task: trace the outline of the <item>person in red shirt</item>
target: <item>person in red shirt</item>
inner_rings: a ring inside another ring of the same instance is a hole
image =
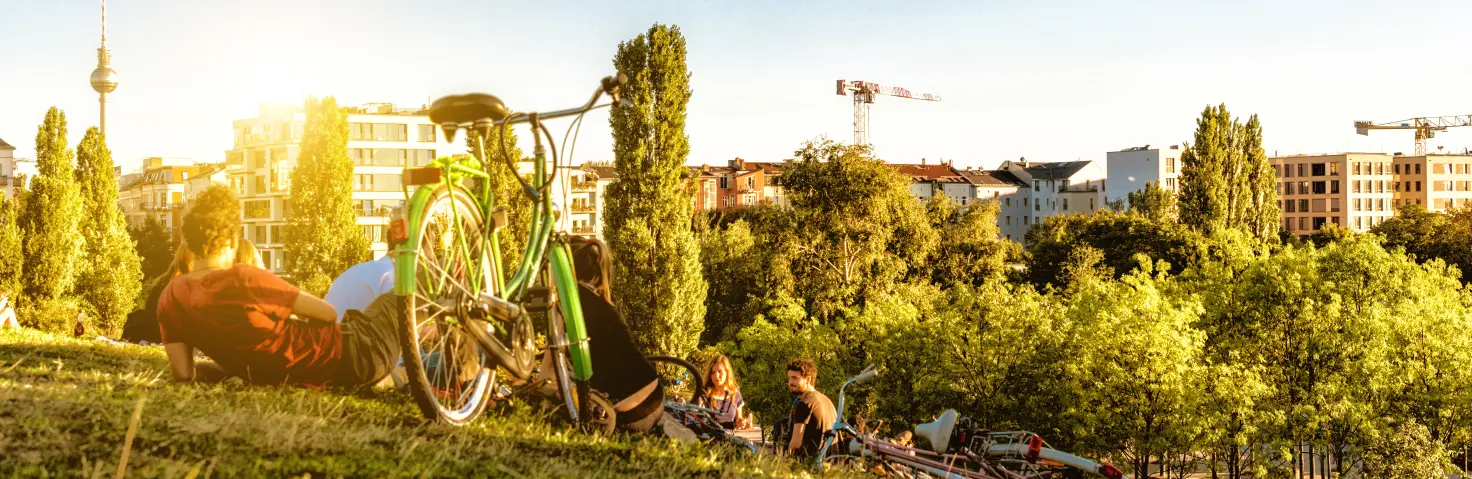
[[[199,194],[183,223],[184,241],[195,258],[192,272],[172,279],[161,295],[157,309],[161,337],[176,381],[214,381],[233,376],[259,385],[295,385],[317,388],[326,386],[355,387],[372,385],[386,377],[400,353],[394,332],[397,298],[391,294],[380,297],[362,314],[350,315],[339,325],[333,306],[259,267],[234,262],[240,239],[239,200],[230,189],[216,185]],[[215,361],[195,364],[195,348]]]

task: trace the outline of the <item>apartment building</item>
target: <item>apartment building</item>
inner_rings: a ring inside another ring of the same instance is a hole
[[[164,224],[167,229],[173,230],[182,222],[185,183],[201,168],[189,159],[181,158],[149,157],[143,159],[137,172],[120,175],[118,198],[119,206],[128,224],[132,226],[142,225],[149,216]]]
[[[560,168],[553,180],[552,190],[555,201],[562,205],[567,213],[559,219],[559,227],[578,235],[603,239],[603,234],[605,195],[608,187],[616,177],[616,170],[611,166],[584,165]],[[530,174],[534,165],[529,162],[523,162],[521,166],[523,174]]]
[[[999,169],[1010,173],[1022,182],[1031,187],[1030,202],[1032,207],[1030,221],[1024,218],[1024,225],[1036,224],[1048,217],[1065,214],[1088,214],[1103,208],[1107,192],[1106,171],[1099,163],[1091,161],[1049,162],[1030,162],[1024,158],[1016,161],[1004,161]]]
[[[1472,155],[1425,155],[1421,156],[1398,156],[1393,159],[1394,187],[1394,203],[1397,208],[1409,204],[1420,204],[1430,211],[1445,212],[1451,209],[1472,207]]]
[[[402,168],[425,165],[438,156],[465,152],[463,144],[450,144],[430,121],[424,108],[400,108],[388,103],[372,103],[361,106],[345,108],[349,125],[348,156],[354,162],[353,199],[358,217],[357,222],[370,242],[373,259],[388,252],[383,237],[391,209],[404,203],[401,179]],[[296,106],[261,105],[257,117],[233,121],[234,145],[226,154],[225,184],[234,188],[242,199],[243,236],[257,245],[268,268],[280,272],[286,265],[281,232],[291,212],[289,197],[291,171],[298,159],[305,120],[305,114]]]
[[[953,168],[951,162],[943,161],[938,164],[930,164],[923,158],[921,164],[889,164],[893,168],[912,179],[910,190],[912,195],[923,204],[929,201],[932,196],[941,195],[949,197],[954,205],[965,208],[975,196],[975,192],[969,180],[959,171]]]
[[[781,177],[784,167],[784,163],[758,162],[748,161],[738,157],[728,161],[727,166],[717,166],[703,165],[699,167],[700,175],[693,178],[700,182],[713,178],[716,182],[714,191],[702,190],[701,194],[706,197],[697,201],[697,211],[765,205],[788,206],[788,201],[781,183]],[[714,208],[705,208],[712,193],[714,197]]]
[[[1106,180],[1105,185],[1108,192],[1104,200],[1128,206],[1128,194],[1143,191],[1148,184],[1156,184],[1165,190],[1174,193],[1179,193],[1180,158],[1181,152],[1179,145],[1171,145],[1166,148],[1152,148],[1148,145],[1114,151],[1106,153]]]
[[[1284,230],[1299,236],[1317,233],[1325,223],[1333,223],[1359,231],[1366,231],[1394,215],[1396,180],[1393,156],[1381,153],[1343,153],[1330,155],[1298,155],[1268,158],[1279,180],[1278,189]]]
[[[960,171],[971,185],[974,191],[973,205],[979,201],[994,201],[998,203],[997,222],[1001,236],[1012,241],[1022,242],[1029,227],[1031,215],[1030,208],[1030,190],[1027,185],[1010,172],[998,170],[977,170],[969,169]]]
[[[25,189],[27,179],[33,178],[38,172],[35,160],[14,157],[15,147],[0,139],[0,191],[3,191],[5,198],[15,198],[17,189]]]

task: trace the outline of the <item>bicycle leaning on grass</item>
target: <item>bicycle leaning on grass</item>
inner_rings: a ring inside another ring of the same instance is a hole
[[[576,144],[574,129],[588,111],[610,105],[627,105],[618,92],[626,77],[621,75],[604,78],[588,103],[568,109],[538,113],[514,113],[497,97],[482,93],[446,96],[433,101],[428,115],[451,143],[460,129],[479,135],[478,156],[460,155],[437,158],[424,167],[404,168],[403,181],[407,203],[402,215],[391,222],[391,234],[402,244],[395,252],[395,294],[402,299],[403,319],[399,334],[409,389],[426,418],[456,425],[472,422],[502,388],[497,382],[497,368],[519,381],[553,381],[568,420],[611,431],[615,416],[608,399],[588,386],[594,372],[567,232],[556,226],[565,213],[553,197],[552,185],[559,165],[558,150],[545,120],[572,117],[568,135]],[[485,151],[492,132],[499,132],[500,159],[514,172],[523,193],[531,199],[531,217],[521,261],[510,278],[504,277],[498,237],[506,222],[507,213],[486,183],[491,179],[487,169],[496,167]],[[510,155],[505,140],[513,124],[529,125],[534,139],[532,171],[528,180],[517,169],[517,160]],[[533,316],[546,318],[546,360],[539,365]],[[613,102],[597,104],[604,94]]]
[[[931,450],[898,445],[845,422],[846,388],[877,376],[879,372],[872,365],[848,380],[840,387],[835,424],[824,434],[816,462],[818,469],[830,467],[897,477],[932,477],[948,479],[1065,479],[1088,476],[1109,479],[1128,479],[1117,468],[1050,448],[1040,436],[1026,431],[993,432],[974,426],[968,418],[959,418],[955,410],[946,410],[937,421],[915,426],[915,435],[930,440]]]

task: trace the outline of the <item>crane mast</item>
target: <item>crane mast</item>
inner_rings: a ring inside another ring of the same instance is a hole
[[[853,116],[854,137],[853,144],[858,145],[869,145],[869,109],[874,100],[875,95],[880,95],[939,102],[941,98],[937,95],[925,93],[916,94],[905,88],[889,86],[883,86],[873,82],[837,80],[837,95],[842,96],[852,96],[854,105]]]

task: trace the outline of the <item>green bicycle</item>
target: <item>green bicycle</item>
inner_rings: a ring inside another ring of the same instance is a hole
[[[586,105],[544,113],[514,113],[497,97],[481,93],[445,96],[432,103],[428,116],[453,143],[457,130],[468,129],[487,139],[493,128],[500,128],[502,160],[516,172],[516,161],[508,153],[504,140],[512,124],[529,124],[535,140],[533,170],[529,181],[516,174],[524,193],[532,199],[532,213],[525,251],[512,277],[503,278],[498,235],[507,218],[490,189],[478,184],[490,179],[486,169],[493,167],[470,155],[441,157],[424,167],[404,169],[403,184],[408,203],[402,216],[391,222],[391,233],[401,245],[395,252],[395,293],[402,299],[403,315],[399,336],[409,388],[426,418],[460,426],[474,420],[503,388],[497,382],[497,369],[526,384],[554,382],[568,420],[606,430],[613,428],[613,411],[606,398],[588,386],[593,371],[567,234],[556,227],[561,211],[550,190],[558,168],[558,153],[545,120],[575,116],[569,132],[589,110],[620,103],[619,88],[626,80],[623,75],[605,78]],[[546,351],[539,366],[533,316],[546,317]],[[481,141],[477,157],[491,162]],[[608,95],[614,102],[598,106],[603,95]],[[547,167],[550,148],[552,167]]]

